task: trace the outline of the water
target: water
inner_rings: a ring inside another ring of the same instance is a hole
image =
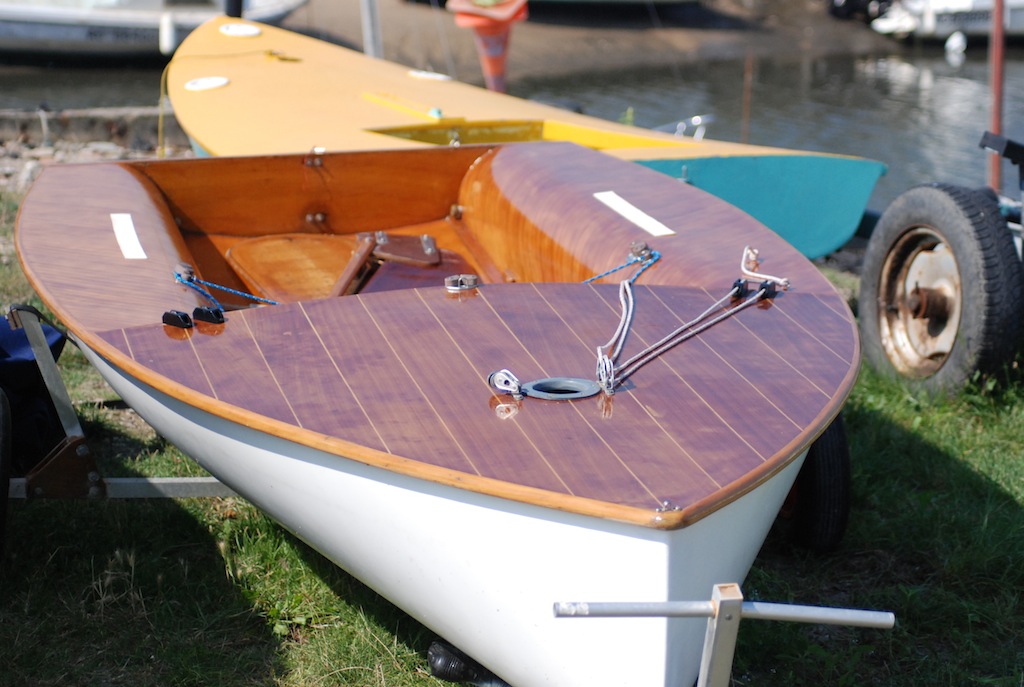
[[[960,66],[949,65],[940,48],[910,51],[909,55],[877,58],[828,57],[794,61],[723,61],[665,70],[577,76],[552,80],[512,80],[510,90],[516,96],[576,103],[590,115],[617,120],[631,107],[636,125],[654,127],[696,114],[712,114],[715,118],[707,136],[722,140],[865,156],[886,163],[890,170],[877,186],[869,206],[880,211],[899,193],[921,182],[944,181],[970,186],[987,184],[988,156],[977,145],[990,120],[990,93],[986,49],[979,45],[969,50],[966,61]],[[44,103],[53,109],[157,104],[159,97],[160,65],[121,68],[114,66],[87,68],[28,66],[0,66],[0,108],[35,108]],[[1024,142],[1024,122],[1013,117],[1024,110],[1024,48],[1009,51],[1005,69],[1004,133]],[[1017,198],[1017,171],[1004,162],[1002,191]]]
[[[85,67],[32,65],[0,65],[0,109],[25,109],[34,110],[42,105],[54,110],[94,107],[153,106],[158,104],[160,96],[160,79],[162,67],[144,64],[132,67],[104,66]]]
[[[665,71],[580,77],[556,82],[530,81],[511,84],[514,94],[549,100],[561,99],[578,103],[587,113],[608,119],[620,119],[629,107],[638,126],[654,127],[697,114],[712,114],[715,118],[706,135],[715,139],[798,149],[858,155],[885,162],[890,170],[879,183],[869,206],[881,210],[899,193],[916,184],[939,181],[978,187],[987,184],[988,156],[977,146],[983,132],[990,124],[991,101],[986,50],[980,46],[958,67],[949,64],[940,48],[904,57],[867,58],[833,57],[795,61],[720,62]],[[1024,142],[1024,122],[1013,116],[1024,111],[1024,51],[1010,52],[1005,67],[1003,132]],[[1019,198],[1017,171],[1007,163],[1003,163],[1003,191]],[[750,73],[749,89],[744,89],[745,73]]]

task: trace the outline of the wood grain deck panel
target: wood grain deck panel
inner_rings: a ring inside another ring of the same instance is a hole
[[[370,423],[382,442],[386,451],[394,455],[416,458],[429,464],[475,474],[475,470],[456,441],[449,433],[439,430],[440,420],[432,408],[430,396],[408,376],[386,335],[379,328],[372,314],[354,299],[347,307],[339,307],[334,298],[302,304],[304,309],[341,375],[354,402],[358,404],[360,417]],[[344,418],[338,417],[339,424],[345,422]],[[342,436],[343,426],[336,430]]]
[[[602,395],[569,403],[527,399],[516,420],[528,433],[544,436],[549,415],[573,408],[580,416],[575,420],[569,415],[570,425],[583,422],[611,452],[610,456],[603,451],[593,454],[581,449],[580,429],[565,431],[574,433],[572,460],[564,461],[563,473],[567,482],[581,492],[597,494],[616,503],[616,480],[634,479],[658,506],[669,494],[675,498],[690,498],[718,487],[660,421],[658,406],[664,411],[680,402],[675,388],[668,397],[645,397],[643,402],[635,401],[631,391],[622,391],[609,400]],[[533,353],[542,337],[550,345],[549,364],[554,368],[544,371],[550,375],[563,375],[565,370],[582,368],[581,378],[595,378],[596,346],[582,344],[587,340],[605,343],[617,325],[618,317],[605,303],[619,291],[616,285],[583,286],[582,285],[544,285],[543,291],[529,297],[526,289],[481,289],[488,301],[516,335],[516,340]],[[524,315],[523,311],[545,312],[549,309],[548,317],[568,328],[569,338],[561,340],[554,325],[547,324],[535,329],[524,329],[519,326],[522,321],[532,324],[541,318]],[[616,463],[621,463],[629,475],[628,479]],[[639,490],[633,498],[641,498]]]
[[[280,315],[270,316],[266,309],[256,309],[229,314],[229,325],[243,324],[259,344],[260,353],[295,417],[298,425],[308,430],[332,436],[340,436],[377,450],[385,450],[385,446],[366,416],[325,345],[323,338],[302,307],[292,306],[282,310]]]
[[[794,302],[790,308],[785,300],[779,301],[782,312],[786,315],[812,339],[820,343],[835,355],[836,360],[846,365],[850,365],[857,359],[859,339],[856,335],[856,324],[849,316],[845,305],[836,294],[826,300],[821,294],[803,294],[797,291],[791,295],[795,298],[806,299],[797,306]]]
[[[278,421],[295,424],[296,419],[288,399],[277,385],[266,364],[255,341],[239,318],[222,327],[216,334],[202,334],[198,329],[182,330],[161,325],[138,327],[124,331],[135,360],[155,372],[223,402],[252,411]]]
[[[480,298],[467,301],[450,298],[443,288],[416,291],[419,304],[415,307],[404,307],[397,299],[389,298],[383,308],[380,298],[372,301],[373,319],[426,396],[425,400],[444,422],[444,431],[450,434],[478,474],[505,480],[526,480],[532,485],[542,484],[565,493],[565,487],[543,460],[549,455],[532,438],[514,432],[497,418],[490,405],[492,394],[486,380],[494,366],[473,367],[464,351],[480,342],[506,337],[505,332],[492,326],[493,316]],[[462,311],[461,326],[454,330],[442,329],[424,298],[434,307],[452,307]],[[553,423],[552,434],[573,430],[571,423]],[[409,331],[417,333],[415,337],[408,336]],[[366,298],[367,308],[372,302]]]
[[[824,306],[817,296],[811,294],[789,293],[775,303],[784,320],[781,325],[794,334],[784,337],[766,321],[749,318],[740,320],[750,331],[798,374],[826,394],[831,396],[844,380],[844,373],[855,367],[858,356],[856,325],[851,318],[841,319],[832,314],[830,308]],[[786,369],[780,368],[777,373],[784,375]],[[813,317],[807,317],[806,312],[814,313]],[[790,383],[798,383],[791,376]],[[783,379],[779,384],[786,386]]]
[[[732,359],[738,347],[736,328],[730,329],[728,319],[712,328],[730,334],[719,355],[703,341],[706,332],[680,344],[639,369],[626,383],[628,390],[616,394],[616,412],[623,407],[624,398],[632,398],[643,411],[657,418],[662,431],[684,450],[717,485],[730,484],[752,466],[764,461],[777,449],[779,436],[791,436],[800,429],[784,419],[774,408],[756,406],[763,416],[752,420],[748,412],[758,399],[748,399],[743,390],[749,382],[722,361]],[[618,362],[622,364],[713,304],[714,300],[701,289],[659,290],[655,296],[648,287],[637,287],[636,306],[629,340]],[[667,475],[656,472],[648,479],[654,483],[665,483]],[[684,315],[681,320],[678,313],[665,307],[663,301],[672,302]],[[646,465],[646,459],[637,472],[659,468]],[[688,494],[676,493],[674,498],[685,498]],[[613,295],[606,290],[606,299]]]
[[[609,441],[600,396],[568,402],[528,398],[522,402],[518,413],[504,423],[518,428],[547,459],[570,491],[615,503],[621,499],[632,502],[647,500],[657,507],[655,491],[632,473],[629,455],[636,451],[677,455],[679,449],[654,433],[646,438],[633,433],[631,443]],[[590,334],[580,330],[566,313],[551,309],[544,296],[552,292],[573,292],[572,305],[577,312],[588,312],[602,303],[592,286],[549,284],[540,292],[531,285],[517,285],[497,289],[481,288],[481,297],[495,314],[498,345],[478,346],[481,336],[462,349],[477,369],[486,373],[508,367],[523,383],[555,375],[594,379],[595,354],[585,342]],[[458,308],[433,307],[436,317],[449,330],[461,329]],[[506,402],[513,403],[510,397],[503,396]]]
[[[753,305],[714,325],[680,345],[680,354],[690,356],[701,375],[687,380],[711,407],[717,408],[739,403],[745,410],[732,429],[744,437],[759,454],[767,458],[777,443],[776,436],[804,427],[817,411],[813,411],[809,417],[799,415],[801,409],[814,407],[810,401],[817,395],[824,404],[831,397],[806,379],[793,374],[793,363],[778,354],[774,344],[790,339],[792,334],[783,328],[788,322],[774,305],[766,308]],[[678,307],[669,295],[664,305],[681,317],[679,324],[700,315],[701,309]],[[750,325],[757,329],[772,331],[772,338],[767,341],[753,332]],[[640,316],[662,317],[652,305],[646,314],[641,310]],[[806,354],[813,357],[820,352],[810,347]],[[722,396],[723,390],[727,390],[732,402]],[[709,296],[707,306],[715,302]],[[726,310],[734,304],[726,303]]]
[[[204,369],[199,365],[193,348],[188,340],[194,333],[175,329],[165,329],[164,325],[145,325],[121,330],[110,330],[102,334],[103,340],[115,342],[120,350],[123,341],[131,359],[148,369],[152,369],[159,374],[163,370],[167,378],[201,394],[213,396],[214,392],[212,384]],[[171,340],[171,334],[177,340]]]
[[[56,166],[33,185],[32,202],[24,204],[19,214],[19,226],[34,226],[40,230],[18,234],[19,257],[44,299],[59,299],[62,311],[73,319],[75,328],[99,331],[149,322],[159,322],[164,310],[174,308],[189,311],[201,302],[194,293],[174,282],[173,274],[179,261],[190,261],[186,247],[174,228],[174,220],[161,201],[159,191],[134,169],[116,164],[100,166],[78,165]],[[111,213],[130,212],[147,260],[125,260],[117,243],[111,221]],[[76,191],[73,209],[69,208],[68,188]],[[117,198],[111,201],[110,189],[117,189]],[[117,275],[113,274],[109,266],[117,265]]]

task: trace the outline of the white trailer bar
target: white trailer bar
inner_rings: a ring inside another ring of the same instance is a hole
[[[711,601],[645,602],[558,602],[554,604],[554,615],[560,617],[708,617],[708,624],[697,687],[728,687],[740,618],[853,626],[882,629],[891,629],[895,624],[895,615],[889,612],[758,602],[744,602],[738,583],[715,585]]]

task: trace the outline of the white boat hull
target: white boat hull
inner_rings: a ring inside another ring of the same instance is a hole
[[[186,404],[136,380],[84,346],[83,351],[117,393],[163,436],[314,548],[516,687],[625,685],[643,687],[692,685],[697,678],[706,620],[677,618],[556,619],[552,604],[561,601],[666,601],[706,599],[714,583],[742,582],[802,464],[803,454],[771,479],[710,515],[682,529],[661,530],[544,508],[422,480],[345,459],[230,422]],[[603,661],[601,656],[617,656],[623,660]]]
[[[0,0],[0,52],[7,52],[106,57],[117,56],[145,56],[170,55],[190,32],[203,23],[224,13],[224,2],[200,4],[166,4],[162,2],[103,2],[32,0]],[[243,17],[276,25],[308,0],[245,0]]]
[[[912,36],[929,39],[945,39],[958,32],[968,36],[987,36],[991,33],[993,4],[992,0],[897,0],[883,15],[872,21],[871,26],[877,32],[902,38]],[[1007,35],[1024,35],[1024,4],[1018,0],[1005,5],[1004,30]]]

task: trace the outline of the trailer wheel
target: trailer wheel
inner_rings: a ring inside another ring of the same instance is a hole
[[[799,473],[790,496],[792,503],[790,507],[792,530],[796,543],[810,550],[823,553],[833,551],[839,546],[847,527],[851,502],[852,483],[849,448],[843,417],[841,413],[811,446]]]
[[[10,481],[12,470],[11,441],[12,425],[10,408],[6,393],[0,388],[0,558],[2,558],[5,548],[6,520],[7,522]]]
[[[896,198],[884,212],[870,238],[864,260],[859,301],[861,335],[865,358],[880,372],[904,377],[911,386],[930,393],[955,393],[978,372],[994,372],[1010,360],[1017,350],[1024,294],[1024,270],[1005,221],[991,192],[941,184],[914,187]]]

